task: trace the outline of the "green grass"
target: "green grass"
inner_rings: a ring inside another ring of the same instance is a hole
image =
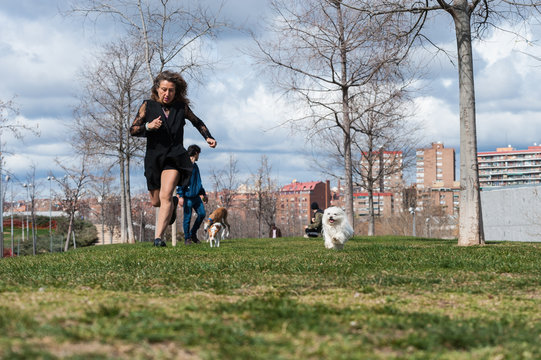
[[[457,247],[455,241],[380,237],[352,239],[340,252],[324,249],[322,240],[298,238],[225,240],[219,250],[205,245],[153,248],[150,243],[93,247],[62,253],[1,259],[0,268],[0,358],[11,359],[536,359],[541,358],[541,244],[521,243],[495,243],[482,247]]]

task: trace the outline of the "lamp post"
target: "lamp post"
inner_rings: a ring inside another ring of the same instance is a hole
[[[413,224],[412,225],[412,236],[415,237],[416,237],[416,228],[415,213],[421,209],[417,208],[410,207],[409,210],[409,211],[412,215]]]
[[[11,256],[13,256],[14,252],[14,231],[13,212],[13,183],[11,183],[11,196],[10,209],[11,229]],[[8,185],[11,179],[9,175],[6,175],[6,183],[8,183]]]
[[[52,182],[55,178],[52,176],[48,176],[47,179],[49,182],[50,187],[49,200],[49,225],[50,245],[50,251],[51,253],[53,252],[53,248],[52,229]]]
[[[3,184],[1,180],[2,178],[2,170],[1,165],[0,166],[0,258],[4,258],[4,243],[3,224],[3,220],[4,216],[3,211],[3,202],[4,198],[3,193]],[[2,160],[1,156],[0,159],[0,164],[1,164]]]
[[[2,173],[2,168],[3,156],[1,144],[1,135],[0,137],[0,250],[1,248],[0,254],[0,258],[4,258],[4,245],[3,224],[3,194]]]
[[[26,223],[26,239],[29,240],[29,226],[28,207],[28,184],[24,183],[22,185],[26,190],[27,195],[24,200],[25,207]],[[23,222],[23,235],[25,227],[24,224],[24,219]],[[23,236],[23,243],[24,241],[24,234]]]
[[[32,218],[32,241],[33,255],[36,255],[36,240],[34,228],[35,226],[34,222],[34,218]],[[33,187],[33,184],[26,184],[26,183],[22,185],[27,189],[27,199],[30,199],[30,203],[32,200],[30,196],[30,188]],[[29,239],[29,223],[30,221],[27,213],[27,239]],[[32,203],[31,206],[32,208]]]

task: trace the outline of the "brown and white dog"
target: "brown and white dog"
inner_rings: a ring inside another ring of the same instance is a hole
[[[210,247],[219,247],[220,245],[220,241],[225,238],[229,235],[229,233],[226,227],[220,223],[216,222],[212,224],[208,230],[209,241],[210,243]]]
[[[211,225],[218,222],[227,227],[229,233],[230,229],[230,226],[227,221],[227,217],[228,213],[227,209],[223,207],[219,207],[213,212],[208,217],[204,222],[203,227],[204,233],[205,231],[206,237],[208,234],[208,230]]]

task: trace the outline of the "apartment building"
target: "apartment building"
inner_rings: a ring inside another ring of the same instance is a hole
[[[374,201],[378,200],[378,204],[374,205],[376,214],[386,216],[392,214],[394,208],[393,204],[401,204],[403,200],[403,191],[404,187],[403,174],[403,151],[377,151],[368,156],[368,154],[363,154],[361,161],[362,175],[365,180],[370,172],[372,178],[377,180],[374,186]],[[368,205],[368,196],[366,188],[359,187],[354,195],[354,203],[355,213],[363,216],[368,214],[368,212],[363,204],[366,198],[366,208]],[[383,204],[387,204],[383,212]]]
[[[276,221],[283,229],[285,228],[291,231],[297,230],[301,232],[304,226],[310,223],[311,215],[311,211],[310,206],[312,202],[317,202],[321,209],[329,208],[331,201],[331,194],[330,183],[328,180],[325,182],[318,181],[306,182],[298,182],[294,181],[290,184],[284,186],[279,190],[277,208]]]
[[[509,186],[539,184],[541,183],[541,146],[534,145],[525,150],[517,150],[510,146],[496,149],[496,151],[478,153],[479,175],[480,184],[481,188],[487,188]]]
[[[426,209],[430,208],[441,209],[447,214],[452,215],[458,213],[460,184],[455,179],[455,150],[452,148],[445,148],[442,142],[431,143],[431,148],[416,149],[416,176],[417,198],[417,206],[422,209]]]
[[[417,149],[416,154],[416,179],[417,189],[440,187],[452,187],[455,180],[455,150],[452,148],[445,148],[442,142],[435,142],[437,143],[432,143],[430,148]]]
[[[403,187],[403,173],[402,169],[403,165],[403,155],[402,151],[383,151],[379,152],[374,152],[370,157],[365,154],[362,155],[361,164],[363,174],[363,178],[366,178],[369,171],[371,172],[371,177],[378,180],[374,187],[378,192],[392,192],[396,189]]]
[[[377,192],[373,193],[374,213],[377,216],[391,216],[394,210],[394,194],[389,192],[384,193]],[[356,216],[366,216],[370,215],[369,208],[369,194],[365,192],[360,193],[353,193],[354,211]]]

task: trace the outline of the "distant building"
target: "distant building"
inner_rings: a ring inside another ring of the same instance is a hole
[[[452,215],[458,213],[460,184],[455,179],[455,150],[452,148],[445,148],[442,142],[431,143],[431,148],[416,149],[416,176],[417,198],[417,206],[422,209],[434,208],[434,207],[443,209],[446,214]]]
[[[364,152],[361,161],[362,174],[363,178],[367,178],[370,172],[371,177],[379,180],[374,185],[373,191],[378,193],[378,201],[383,199],[383,197],[387,198],[387,210],[392,211],[384,213],[390,215],[395,207],[389,204],[400,204],[403,200],[402,192],[404,187],[403,174],[403,155],[402,151],[375,151],[369,156]],[[358,192],[363,193],[369,190],[361,186]],[[376,210],[375,204],[375,213],[378,215],[383,215],[381,209]],[[363,210],[360,210],[359,214],[364,216]],[[359,195],[360,199],[364,198],[364,195]]]
[[[502,148],[497,148],[496,151],[488,152],[481,152],[477,153],[479,166],[479,179],[481,188],[487,188],[517,185],[528,185],[541,184],[541,146],[531,146],[526,150],[517,150],[510,146]]]
[[[310,207],[312,202],[317,202],[320,208],[324,209],[330,206],[331,202],[331,194],[330,183],[328,180],[325,182],[318,181],[308,182],[298,182],[294,181],[290,184],[283,186],[280,190],[278,196],[277,212],[276,217],[276,223],[283,229],[287,229],[291,232],[301,234],[304,226],[310,223],[311,213]]]
[[[452,148],[445,148],[442,142],[435,143],[432,143],[430,148],[417,149],[416,154],[416,179],[417,189],[431,188],[443,186],[444,187],[452,187],[455,180],[455,150]]]
[[[392,193],[388,192],[387,193],[373,192],[374,212],[375,216],[391,216],[394,211],[394,198]],[[366,216],[370,215],[369,208],[369,193],[364,192],[362,193],[354,193],[353,196],[354,208],[354,212],[356,216]]]

